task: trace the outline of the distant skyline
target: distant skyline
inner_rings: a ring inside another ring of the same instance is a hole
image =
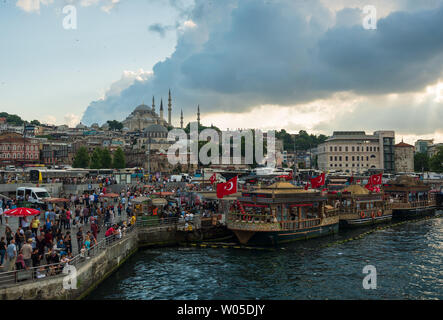
[[[201,105],[201,122],[207,125],[214,124],[222,129],[238,128],[284,129],[292,133],[301,130],[329,135],[335,130],[396,130],[396,142],[404,141],[412,144],[418,139],[434,139],[436,143],[443,140],[443,0],[375,0],[370,2],[377,10],[377,30],[366,30],[361,26],[365,15],[362,10],[368,3],[363,0],[229,0],[221,1],[193,0],[17,0],[5,0],[0,3],[0,34],[3,40],[0,55],[0,111],[16,114],[29,121],[34,119],[49,123],[75,125],[81,120],[88,124],[110,120],[123,120],[142,101],[149,105],[154,94],[158,108],[161,97],[166,102],[169,87],[173,97],[173,124],[179,125],[180,110],[183,109],[185,124],[196,119],[197,104]],[[72,4],[77,10],[77,30],[63,29],[63,8]]]

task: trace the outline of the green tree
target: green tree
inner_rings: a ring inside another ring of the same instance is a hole
[[[427,154],[425,153],[416,153],[414,156],[414,168],[415,172],[429,171],[429,160],[430,160]]]
[[[42,124],[37,120],[33,120],[29,123],[32,125],[40,126]]]
[[[73,165],[74,168],[86,168],[89,166],[89,162],[90,160],[87,148],[82,146],[78,149],[74,158]]]
[[[15,126],[19,126],[23,125],[24,121],[17,115],[8,114],[7,112],[0,112],[0,117],[5,117],[7,123]]]
[[[103,148],[105,149],[102,149],[101,160],[102,168],[107,169],[112,168],[112,156],[110,152],[107,148]]]
[[[439,147],[438,152],[433,156],[431,158],[429,162],[431,171],[433,171],[438,173],[442,173],[443,171],[443,147]]]
[[[113,168],[117,169],[121,169],[126,167],[125,155],[124,154],[123,150],[119,147],[118,147],[113,156],[113,165],[112,163]]]
[[[102,152],[101,148],[97,147],[98,148],[95,148],[91,156],[90,167],[92,169],[99,169],[103,168],[102,159]]]
[[[113,121],[107,121],[110,130],[121,130],[123,128],[123,124],[120,122],[116,120],[111,120]]]

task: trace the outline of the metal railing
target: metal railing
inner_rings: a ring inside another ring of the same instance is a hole
[[[155,227],[171,225],[175,225],[179,223],[179,219],[180,218],[176,217],[159,218],[155,220],[153,219],[143,220],[142,217],[138,217],[135,225],[138,227]]]
[[[417,208],[429,206],[434,206],[436,205],[436,201],[434,200],[422,200],[418,201],[404,202],[398,201],[394,201],[392,204],[392,208],[396,209],[400,209]]]
[[[127,235],[133,232],[137,228],[134,226],[130,226],[123,232],[120,237],[116,234],[106,237],[95,244],[91,245],[91,247],[83,252],[78,254],[68,261],[52,264],[50,264],[24,269],[2,272],[0,274],[0,287],[4,287],[13,285],[20,283],[38,280],[56,276],[63,275],[63,269],[66,264],[76,267],[78,267],[87,261],[91,258],[96,256],[112,245],[120,241],[125,239]]]

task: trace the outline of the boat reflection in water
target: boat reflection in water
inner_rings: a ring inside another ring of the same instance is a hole
[[[279,244],[299,240],[313,238],[338,233],[339,219],[338,210],[327,204],[327,194],[318,191],[299,188],[287,182],[280,181],[268,186],[249,192],[244,192],[233,205],[227,216],[227,228],[233,231],[241,244],[257,245],[262,246]]]

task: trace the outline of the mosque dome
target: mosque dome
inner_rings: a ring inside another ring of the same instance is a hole
[[[144,112],[151,111],[151,108],[144,104],[140,104],[142,105],[137,106],[134,111],[135,112]]]
[[[155,133],[153,132],[160,133],[168,133],[168,130],[163,126],[159,124],[151,124],[153,125],[149,125],[148,127],[144,129],[144,132],[149,133]]]

